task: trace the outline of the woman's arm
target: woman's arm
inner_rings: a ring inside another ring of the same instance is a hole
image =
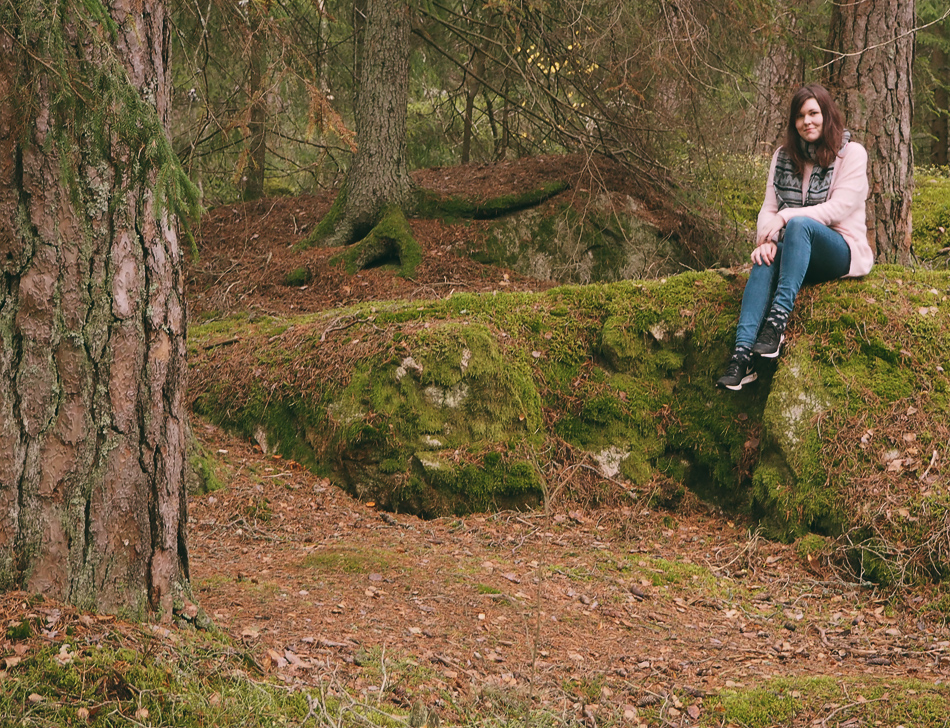
[[[756,246],[762,245],[777,238],[778,233],[787,222],[778,216],[778,203],[774,188],[774,177],[778,153],[776,149],[771,162],[767,180],[765,196],[757,218]]]
[[[855,142],[850,142],[846,148],[845,155],[836,162],[832,190],[825,203],[799,208],[787,208],[777,213],[785,222],[796,216],[807,216],[829,227],[843,221],[866,202],[869,189],[867,174],[867,153],[863,146]]]

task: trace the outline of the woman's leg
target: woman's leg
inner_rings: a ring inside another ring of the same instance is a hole
[[[850,265],[850,249],[843,237],[828,227],[807,217],[794,217],[786,226],[783,238],[783,255],[773,300],[752,352],[766,358],[773,358],[779,355],[788,319],[798,293],[804,281],[817,282],[841,277],[848,272]]]
[[[754,264],[748,280],[744,290],[736,336],[736,345],[751,348],[757,337],[761,324],[769,309],[776,286],[782,262],[783,250],[783,243],[778,243],[775,257],[771,265],[762,265]]]
[[[785,229],[783,243],[783,254],[773,304],[790,313],[803,282],[816,283],[839,278],[847,274],[850,268],[851,255],[849,246],[840,234],[828,227],[810,218],[802,216],[790,219]]]
[[[779,242],[774,260],[770,266],[754,264],[744,290],[734,350],[724,373],[717,381],[718,387],[737,391],[757,378],[752,360],[752,347],[763,319],[771,301],[780,268],[782,246]]]

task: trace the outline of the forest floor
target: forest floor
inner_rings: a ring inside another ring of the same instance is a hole
[[[218,462],[223,488],[189,499],[190,568],[195,599],[215,624],[248,650],[257,667],[289,686],[326,691],[387,711],[405,711],[418,702],[450,724],[503,723],[546,712],[549,724],[622,725],[805,725],[846,726],[947,725],[933,720],[918,723],[905,717],[908,694],[948,703],[950,633],[929,589],[884,593],[756,534],[755,525],[688,497],[675,511],[656,511],[622,493],[611,508],[553,502],[545,511],[497,513],[426,521],[406,515],[384,513],[343,493],[330,482],[198,420],[193,431]],[[329,250],[295,253],[290,248],[317,223],[332,199],[325,197],[271,199],[216,208],[204,216],[198,238],[200,257],[188,264],[188,299],[194,322],[236,313],[280,315],[322,310],[364,300],[443,297],[455,291],[542,290],[553,285],[475,263],[454,253],[479,224],[413,221],[426,256],[413,281],[379,268],[351,276],[328,264]],[[577,160],[549,158],[517,164],[426,171],[417,178],[427,186],[470,197],[494,196],[570,175],[577,186]],[[306,265],[314,276],[306,287],[281,286],[284,274]],[[14,619],[20,602],[8,600],[0,605],[3,618]],[[339,724],[330,716],[314,714],[318,724]],[[744,714],[734,701],[752,706]]]
[[[767,541],[754,534],[753,527],[693,501],[674,512],[654,512],[637,503],[595,510],[556,505],[547,512],[490,514],[428,521],[379,512],[292,463],[264,455],[253,445],[227,436],[211,425],[196,423],[197,434],[225,465],[227,487],[192,499],[189,513],[192,575],[196,598],[218,626],[250,646],[265,669],[299,686],[333,685],[362,701],[399,709],[419,700],[451,723],[472,723],[471,712],[496,714],[503,721],[533,708],[598,724],[652,725],[726,724],[703,714],[711,696],[766,687],[778,700],[805,694],[810,678],[828,677],[839,690],[811,705],[804,702],[795,721],[745,725],[803,725],[833,717],[826,725],[844,725],[881,684],[899,690],[950,681],[950,636],[923,591],[884,595],[831,571],[811,568],[793,547]],[[899,718],[877,725],[902,725]]]
[[[510,712],[512,705],[527,702],[590,721],[600,712],[635,724],[647,715],[678,724],[701,716],[705,696],[787,677],[824,676],[858,687],[865,682],[914,678],[938,684],[950,680],[950,634],[926,590],[886,595],[800,557],[793,546],[769,542],[755,535],[754,524],[737,521],[693,500],[674,512],[654,512],[633,501],[600,511],[553,504],[548,513],[507,513],[430,521],[379,512],[293,464],[275,459],[209,425],[196,422],[196,433],[228,470],[227,488],[191,500],[192,576],[200,604],[229,634],[254,644],[263,663],[292,681],[335,680],[355,695],[405,704],[417,699],[438,708],[447,720],[463,720],[461,707],[473,700],[489,711]],[[320,310],[365,300],[444,297],[454,291],[543,290],[553,284],[478,264],[454,252],[477,232],[479,223],[420,220],[412,223],[426,256],[413,281],[379,268],[351,276],[328,264],[332,249],[294,253],[290,248],[317,223],[332,201],[327,197],[270,199],[211,210],[201,223],[199,260],[190,270],[189,301],[196,320],[241,311],[278,315]],[[602,181],[615,190],[624,186],[617,174],[585,168],[576,158],[543,158],[494,166],[425,170],[416,180],[445,194],[482,198],[535,188],[551,180],[569,178],[574,189]],[[835,717],[828,725],[844,724],[852,713],[837,701],[804,710],[796,723]],[[286,272],[307,265],[313,282],[297,289],[279,284]]]

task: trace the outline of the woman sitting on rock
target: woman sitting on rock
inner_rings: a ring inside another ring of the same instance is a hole
[[[778,357],[787,323],[801,284],[866,275],[873,265],[873,252],[867,239],[865,202],[868,194],[867,152],[844,128],[843,116],[825,88],[816,83],[801,87],[792,98],[784,144],[773,155],[765,197],[757,221],[756,247],[750,256],[754,264],[744,291],[733,354],[723,376],[716,382],[719,387],[735,390],[756,379],[753,355],[771,358]]]

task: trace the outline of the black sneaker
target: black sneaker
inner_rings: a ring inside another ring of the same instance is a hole
[[[783,330],[779,329],[775,324],[767,320],[764,325],[755,343],[752,348],[752,352],[764,358],[775,358],[779,356],[781,346],[784,340],[784,335]]]
[[[743,386],[757,379],[757,374],[754,369],[751,359],[744,359],[732,358],[729,363],[723,376],[718,379],[716,383],[718,387],[735,391],[741,390]]]

